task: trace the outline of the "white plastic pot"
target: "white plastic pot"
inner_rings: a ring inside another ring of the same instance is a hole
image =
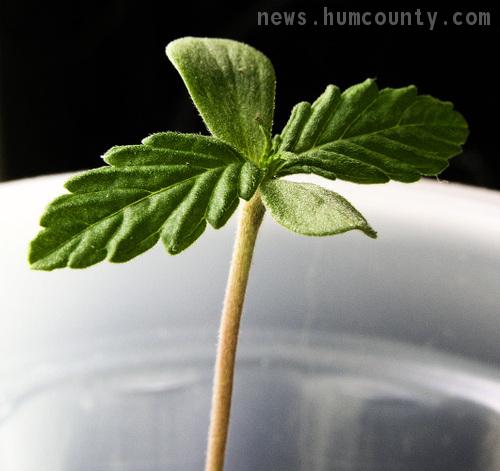
[[[500,198],[496,192],[427,181],[412,185],[394,184],[367,186],[322,182],[351,200],[380,233],[376,242],[356,232],[330,238],[307,238],[291,234],[266,217],[258,242],[242,327],[226,471],[492,471],[500,469]],[[232,244],[234,220],[219,232],[209,229],[193,247],[177,257],[168,257],[161,246],[124,265],[101,264],[82,271],[30,272],[26,262],[26,246],[37,231],[38,218],[45,204],[61,192],[67,174],[0,184],[0,471],[198,471],[202,469],[209,409],[209,400],[217,327]]]

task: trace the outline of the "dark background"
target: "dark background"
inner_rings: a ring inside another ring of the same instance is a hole
[[[302,100],[314,100],[327,83],[335,83],[343,88],[369,77],[377,77],[380,87],[416,84],[421,92],[452,101],[469,121],[471,134],[463,155],[455,159],[441,178],[500,189],[500,164],[496,149],[499,97],[497,81],[498,51],[497,15],[492,7],[478,2],[458,3],[448,9],[423,4],[321,1],[273,1],[244,3],[188,2],[114,0],[56,3],[0,0],[0,179],[6,180],[35,175],[101,166],[100,155],[113,144],[139,143],[142,137],[161,130],[204,131],[203,126],[179,77],[164,55],[164,47],[170,40],[187,35],[229,37],[247,42],[261,50],[273,60],[278,79],[275,131],[279,132],[293,104]],[[257,26],[257,11],[307,11],[308,18],[321,17],[324,5],[333,10],[380,11],[426,9],[439,12],[441,20],[455,11],[490,11],[492,26],[445,26],[440,23],[430,32],[427,27],[325,27],[309,24],[305,26]]]

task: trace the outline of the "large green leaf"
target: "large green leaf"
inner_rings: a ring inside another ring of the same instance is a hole
[[[324,236],[342,233],[352,230],[360,230],[370,237],[376,238],[376,233],[370,226],[362,215],[346,200],[338,194],[316,185],[304,183],[296,183],[280,179],[265,181],[261,186],[261,192],[263,201],[275,221],[292,231],[306,236]]]
[[[71,192],[54,200],[45,211],[40,223],[44,228],[31,243],[29,260],[33,269],[50,270],[62,267],[83,268],[99,262],[106,258],[113,262],[125,262],[149,249],[161,238],[169,253],[177,254],[194,242],[204,231],[207,221],[215,228],[221,227],[235,210],[240,197],[249,200],[260,183],[262,172],[230,146],[215,138],[192,134],[179,134],[167,132],[153,135],[144,140],[142,145],[113,147],[103,157],[110,166],[88,171],[69,180],[65,186]]]
[[[211,133],[215,136],[232,145],[250,160],[257,162],[268,153],[274,109],[275,77],[273,66],[267,57],[252,47],[232,40],[186,37],[171,42],[167,47],[167,55],[181,75],[195,104]]]
[[[282,132],[280,149],[284,162],[278,176],[296,173],[315,173],[331,179],[337,178],[360,183],[381,183],[390,179],[405,182],[417,181],[421,175],[437,175],[448,166],[448,160],[461,152],[461,145],[465,142],[468,132],[467,123],[459,113],[453,110],[453,105],[426,95],[418,95],[414,86],[397,89],[387,88],[379,91],[374,80],[369,79],[342,92],[335,86],[329,85],[324,92],[312,105],[306,102],[300,103],[294,107],[289,121]]]

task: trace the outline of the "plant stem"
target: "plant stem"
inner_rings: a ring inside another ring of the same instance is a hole
[[[235,360],[240,322],[245,295],[257,234],[263,218],[265,210],[258,191],[249,202],[245,203],[240,214],[227,285],[221,320],[214,377],[211,413],[205,471],[223,471],[226,445],[228,434]]]

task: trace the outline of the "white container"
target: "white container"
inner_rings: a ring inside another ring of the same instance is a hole
[[[329,238],[307,238],[291,234],[266,217],[258,242],[242,327],[226,471],[494,471],[500,469],[500,198],[496,192],[427,181],[410,185],[396,184],[360,186],[339,182],[322,182],[352,201],[380,234],[376,242],[356,232]],[[0,471],[200,471],[203,465],[217,327],[232,244],[234,220],[219,232],[209,229],[193,247],[177,257],[168,256],[160,246],[124,265],[101,264],[81,271],[30,272],[26,262],[27,244],[37,231],[37,222],[44,205],[61,192],[66,175],[24,180],[0,185]]]

